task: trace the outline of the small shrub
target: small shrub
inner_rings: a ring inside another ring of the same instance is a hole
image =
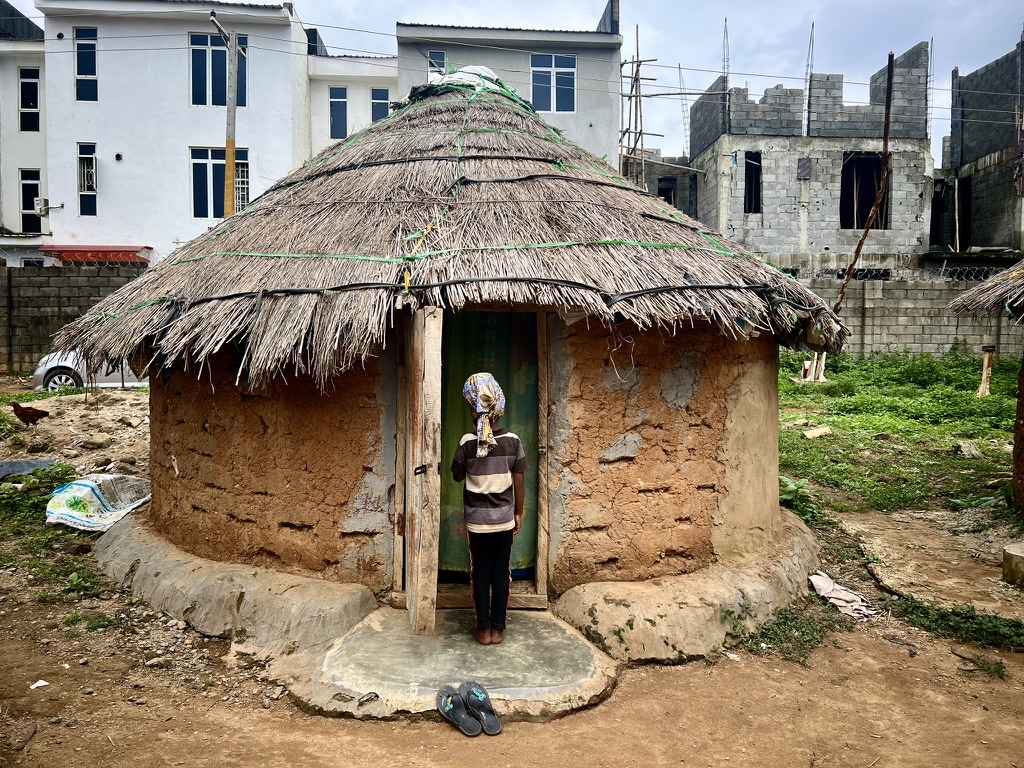
[[[808,597],[801,602],[779,609],[770,620],[766,622],[754,632],[747,635],[742,644],[744,648],[756,654],[767,655],[777,652],[783,659],[808,666],[810,653],[821,644],[829,633],[835,631],[850,631],[854,622],[829,606],[820,605]]]
[[[87,631],[92,632],[107,628],[115,624],[114,620],[110,617],[103,614],[100,614],[88,620],[86,627]]]
[[[845,397],[854,395],[857,390],[855,382],[847,380],[843,381],[829,382],[821,387],[821,393],[826,396],[831,397]]]

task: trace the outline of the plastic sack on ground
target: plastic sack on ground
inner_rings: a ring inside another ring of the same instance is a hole
[[[46,522],[51,524],[58,523],[89,531],[105,531],[132,510],[150,499],[151,495],[149,481],[143,478],[119,474],[93,474],[74,480],[55,489],[46,509]]]

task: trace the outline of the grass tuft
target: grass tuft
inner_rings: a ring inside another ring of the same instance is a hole
[[[1024,622],[1017,620],[978,612],[972,605],[960,605],[949,608],[943,608],[934,603],[920,601],[912,596],[888,599],[886,605],[893,615],[935,635],[955,639],[959,641],[1005,650],[1024,648]]]

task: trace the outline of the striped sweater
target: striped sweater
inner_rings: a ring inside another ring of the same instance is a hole
[[[486,457],[478,458],[476,433],[463,434],[453,459],[451,469],[455,476],[465,475],[464,498],[464,512],[468,531],[476,533],[488,533],[514,529],[515,503],[513,481],[513,474],[526,471],[527,461],[520,439],[514,434],[498,428],[493,432],[497,443]]]

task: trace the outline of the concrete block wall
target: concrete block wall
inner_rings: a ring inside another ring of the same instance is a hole
[[[682,166],[689,166],[689,158],[684,155],[676,157],[656,157],[647,161],[645,165],[644,182],[646,189],[653,194],[658,193],[660,179],[675,179],[675,208],[689,215],[693,215],[690,197],[691,185],[690,178],[694,171],[683,170]]]
[[[1006,247],[1018,250],[1022,248],[1021,216],[1022,198],[1015,193],[1015,167],[1020,162],[1014,149],[1009,148],[988,155],[975,162],[963,166],[957,171],[961,182],[969,177],[971,184],[970,233],[970,246],[989,247]]]
[[[952,96],[953,118],[952,122],[953,166],[956,167],[974,162],[987,155],[1013,146],[1015,142],[1013,121],[1015,110],[1024,106],[1024,98],[1020,91],[1021,79],[1024,75],[1024,41],[1014,50],[971,73],[962,75],[954,68],[952,79]]]
[[[977,283],[964,281],[936,280],[851,281],[839,316],[852,332],[845,351],[860,355],[878,352],[903,352],[941,354],[958,342],[966,343],[971,350],[980,355],[982,344],[996,344],[997,354],[1021,357],[1023,346],[1024,330],[1003,313],[990,317],[957,316],[945,309],[949,303]],[[836,278],[815,278],[800,281],[832,306],[838,297],[843,280]]]
[[[818,137],[841,138],[883,138],[887,73],[887,65],[871,76],[868,105],[847,105],[843,99],[843,75],[812,73],[810,83],[808,135]],[[890,138],[927,139],[928,43],[921,42],[894,60],[893,92],[890,125]]]
[[[728,133],[728,95],[723,93],[728,87],[728,79],[724,75],[718,77],[709,87],[707,91],[698,98],[691,107],[690,114],[690,157],[694,157],[709,147],[722,135]]]
[[[803,130],[805,92],[801,89],[788,89],[778,85],[768,89],[758,102],[751,101],[747,88],[728,88],[728,78],[721,75],[691,107],[690,120],[691,133],[690,156],[696,158],[723,135],[802,136]],[[809,84],[807,136],[828,138],[879,138],[883,137],[887,72],[887,65],[871,76],[869,105],[847,105],[843,98],[843,75],[812,73]],[[922,41],[895,59],[890,134],[892,138],[927,139],[929,44]],[[728,89],[728,98],[716,93]]]
[[[30,373],[43,355],[50,351],[52,335],[66,324],[88,312],[98,301],[146,271],[144,267],[0,267],[0,362],[5,370],[20,374]]]
[[[730,134],[737,135],[801,136],[802,132],[803,98],[804,94],[803,89],[788,89],[778,85],[766,90],[764,96],[757,102],[750,100],[748,88],[734,88],[730,90]]]

